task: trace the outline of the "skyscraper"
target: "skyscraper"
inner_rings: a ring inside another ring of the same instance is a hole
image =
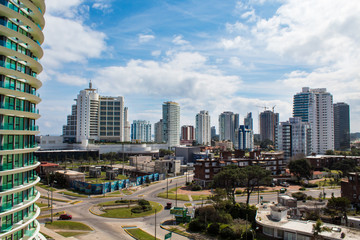
[[[130,141],[130,137],[126,140],[125,134],[127,119],[127,108],[124,108],[124,98],[120,96],[116,97],[101,96],[97,93],[97,89],[93,89],[91,81],[88,88],[81,90],[76,99],[75,98],[76,104],[72,106],[72,114],[67,117],[67,125],[63,126],[63,132],[64,140],[70,142],[81,142],[84,140],[93,140],[97,141],[102,140],[108,141]]]
[[[334,104],[334,144],[335,150],[348,150],[350,147],[350,116],[349,105],[345,103],[341,102],[339,103]]]
[[[232,112],[224,112],[219,115],[219,140],[222,141],[228,140],[234,143],[235,141],[235,131],[238,129],[239,125],[239,114],[235,114]]]
[[[277,142],[275,143],[277,144],[276,148],[279,150],[284,151],[284,155],[285,159],[290,159],[291,157],[304,155],[306,156],[311,154],[311,131],[309,123],[301,121],[301,118],[297,117],[293,118],[290,118],[289,121],[281,122],[278,128]]]
[[[246,129],[254,130],[253,129],[253,121],[252,114],[250,111],[244,119],[244,124]]]
[[[270,140],[275,144],[276,138],[277,129],[279,122],[279,113],[276,113],[272,111],[267,110],[265,111],[260,113],[259,117],[260,127],[260,139],[261,141]]]
[[[128,107],[124,107],[124,142],[130,142],[130,122],[128,120]]]
[[[195,140],[195,131],[194,126],[190,125],[185,125],[181,127],[181,140],[186,140],[191,141]]]
[[[151,126],[150,122],[143,120],[134,120],[132,124],[131,125],[131,141],[138,140],[142,142],[151,142]]]
[[[213,140],[216,136],[217,135],[216,132],[216,128],[217,127],[213,126],[211,128],[211,139]]]
[[[236,148],[240,150],[247,150],[252,151],[254,147],[254,141],[253,130],[251,129],[246,128],[246,126],[244,125],[240,125],[237,135],[238,137],[237,146]]]
[[[179,146],[180,144],[180,107],[178,103],[169,101],[164,103],[162,107],[163,121],[163,140],[167,143],[169,147]]]
[[[293,116],[301,118],[303,122],[309,122],[311,130],[312,152],[320,154],[324,154],[328,150],[334,150],[334,123],[333,102],[333,98],[331,94],[327,92],[325,88],[313,89],[307,88],[309,87],[304,87],[301,92],[294,95],[293,110]]]
[[[157,143],[163,143],[163,120],[161,119],[160,118],[159,122],[155,123],[154,126],[154,141]]]
[[[41,195],[34,187],[41,180],[36,174],[35,169],[39,164],[33,154],[38,148],[35,141],[35,135],[40,133],[35,121],[40,117],[36,106],[41,100],[37,91],[42,85],[41,81],[37,79],[37,75],[42,71],[42,67],[38,60],[42,58],[43,52],[41,45],[45,39],[42,32],[45,22],[43,15],[45,11],[45,5],[44,0],[30,1],[13,1],[1,0],[0,5],[0,30],[0,59],[0,98],[1,102],[0,115],[1,122],[0,135],[0,165],[0,197],[1,205],[0,212],[1,224],[0,239],[40,239],[40,223],[35,219],[39,216],[40,210],[35,204]]]
[[[196,141],[198,144],[209,145],[211,144],[211,135],[210,120],[210,116],[208,112],[204,110],[199,112],[196,116],[196,124],[195,133]]]

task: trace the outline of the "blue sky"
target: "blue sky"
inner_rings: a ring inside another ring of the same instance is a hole
[[[46,0],[47,5],[44,49],[45,53],[41,62],[45,69],[39,77],[44,82],[40,92],[42,100],[39,106],[42,117],[38,122],[42,134],[59,135],[79,91],[87,86],[90,78],[102,96],[125,96],[125,105],[129,107],[129,120],[147,120],[154,123],[160,119],[162,102],[170,100],[179,102],[181,107],[181,125],[194,124],[196,115],[201,109],[210,111],[212,125],[218,126],[218,115],[224,111],[232,111],[240,114],[242,119],[250,110],[255,117],[255,132],[258,130],[257,115],[262,110],[261,106],[274,107],[280,114],[280,120],[284,121],[291,117],[293,95],[306,86],[313,88],[325,87],[333,94],[334,102],[344,101],[350,104],[351,114],[351,132],[360,131],[360,78],[358,69],[360,64],[360,34],[358,30],[360,23],[360,5],[357,1],[323,0],[256,0],[238,1],[232,0],[220,1],[180,0],[174,1],[151,0]]]

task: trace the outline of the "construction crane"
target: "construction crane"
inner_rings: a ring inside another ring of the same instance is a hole
[[[273,113],[276,106],[275,104],[272,108]]]
[[[264,108],[264,112],[265,111],[269,108],[266,106],[257,106],[255,107]]]

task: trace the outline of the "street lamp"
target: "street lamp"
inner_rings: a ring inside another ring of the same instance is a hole
[[[252,239],[254,240],[254,235],[255,233],[253,229],[248,230],[252,233]]]
[[[51,224],[53,221],[53,189],[54,183],[57,183],[57,181],[53,181],[52,183],[51,192]]]

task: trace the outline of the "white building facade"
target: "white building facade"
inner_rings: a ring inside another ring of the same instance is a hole
[[[143,120],[134,120],[132,124],[131,125],[131,140],[134,141],[147,142],[151,142],[151,126],[150,122]]]
[[[311,151],[318,154],[324,154],[328,150],[334,150],[334,127],[333,98],[331,94],[326,91],[326,88],[311,89],[307,87],[304,87],[301,92],[294,95],[293,110],[293,116],[301,118],[303,122],[307,122],[310,124],[311,132],[312,147]]]
[[[195,118],[196,123],[195,130],[195,137],[196,141],[198,144],[209,145],[211,144],[211,120],[208,111],[202,110],[204,111],[199,111],[201,112],[196,115],[196,120]]]
[[[163,141],[167,143],[170,148],[172,147],[179,146],[180,144],[180,106],[177,102],[164,102],[163,107],[162,105],[163,123]]]

